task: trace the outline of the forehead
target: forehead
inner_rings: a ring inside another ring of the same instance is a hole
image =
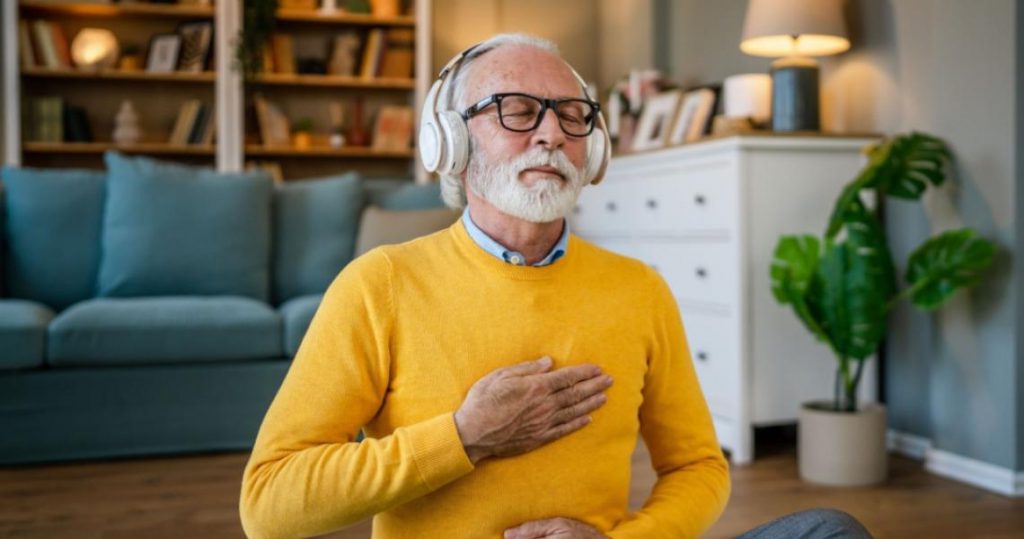
[[[566,63],[556,55],[535,47],[522,45],[506,45],[490,51],[475,59],[467,76],[465,91],[470,103],[477,101],[493,93],[506,92],[521,92],[546,97],[578,97],[583,94],[579,83]]]

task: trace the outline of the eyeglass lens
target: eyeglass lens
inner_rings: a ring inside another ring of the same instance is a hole
[[[537,127],[542,119],[539,115],[543,107],[543,102],[528,96],[511,95],[503,97],[499,102],[499,115],[503,126],[507,129],[519,131],[528,131]],[[593,117],[593,107],[584,100],[565,100],[558,103],[555,111],[562,128],[567,133],[571,135],[584,136],[590,132],[591,128],[590,124]]]

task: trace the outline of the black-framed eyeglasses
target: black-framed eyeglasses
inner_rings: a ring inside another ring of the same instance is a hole
[[[495,93],[466,108],[462,114],[463,120],[468,120],[492,104],[496,104],[500,123],[506,129],[516,132],[527,132],[536,129],[542,121],[548,109],[555,111],[562,131],[567,135],[575,137],[588,136],[593,130],[600,107],[598,103],[586,99],[576,98],[548,99],[521,93]]]

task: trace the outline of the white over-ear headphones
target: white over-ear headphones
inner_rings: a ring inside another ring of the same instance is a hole
[[[469,157],[469,133],[465,121],[458,112],[448,109],[439,111],[438,107],[445,82],[454,76],[462,62],[479,44],[468,48],[452,58],[441,71],[426,96],[421,115],[418,142],[419,154],[425,170],[439,174],[458,175],[465,170]],[[603,179],[611,153],[611,146],[603,114],[599,110],[594,131],[587,138],[587,162],[585,176],[590,184],[597,184]],[[587,85],[579,74],[569,65],[571,71],[587,95]]]

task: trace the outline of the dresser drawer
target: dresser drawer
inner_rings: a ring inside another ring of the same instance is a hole
[[[643,261],[659,272],[677,297],[683,300],[701,303],[711,303],[725,306],[735,304],[738,285],[738,262],[735,241],[637,240],[608,238],[595,240],[600,245],[611,250]]]
[[[682,314],[685,329],[693,364],[709,407],[714,415],[729,418],[735,418],[737,413],[739,360],[736,344],[739,338],[734,318],[700,314],[690,311]]]
[[[705,234],[711,232],[732,235],[735,225],[737,209],[735,181],[724,167],[706,166],[692,168],[664,167],[633,171],[621,177],[610,177],[603,183],[583,190],[572,216],[572,227],[581,234],[666,235]]]

